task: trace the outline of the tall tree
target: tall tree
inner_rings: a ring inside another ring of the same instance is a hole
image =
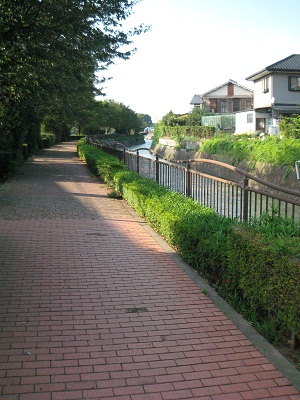
[[[130,57],[134,49],[127,50],[133,35],[140,34],[148,28],[141,26],[128,32],[123,30],[122,23],[130,14],[138,0],[127,1],[121,0],[0,0],[0,133],[5,140],[0,140],[0,147],[4,143],[14,154],[19,150],[23,140],[27,138],[30,126],[24,127],[24,115],[32,114],[32,120],[35,124],[44,117],[67,120],[76,119],[76,114],[80,108],[78,99],[83,98],[85,103],[92,100],[95,94],[99,94],[96,88],[97,81],[96,76],[97,72],[108,67],[116,57],[126,59]]]

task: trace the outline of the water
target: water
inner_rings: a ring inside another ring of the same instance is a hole
[[[130,146],[129,149],[132,150],[136,150],[140,148],[145,148],[149,149],[151,148],[152,140],[150,140],[146,139],[144,144],[134,145],[136,146]],[[140,150],[139,153],[140,156],[145,157],[151,159],[155,159],[155,156],[151,154],[151,152],[147,150]]]

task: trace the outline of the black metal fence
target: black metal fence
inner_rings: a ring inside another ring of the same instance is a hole
[[[300,192],[279,186],[263,180],[235,167],[225,163],[208,159],[197,159],[177,161],[175,160],[167,161],[157,154],[148,156],[140,155],[140,152],[146,150],[151,154],[150,149],[141,147],[137,150],[131,150],[119,143],[112,145],[104,141],[100,142],[87,138],[87,142],[122,160],[127,168],[168,188],[173,191],[178,192],[190,197],[204,205],[214,209],[222,216],[247,221],[253,217],[259,218],[263,213],[276,212],[278,216],[289,217],[296,222],[300,222]],[[236,181],[218,177],[201,171],[201,165],[212,164],[222,170],[232,171],[234,176],[240,176]],[[192,169],[190,165],[197,165],[197,169]]]

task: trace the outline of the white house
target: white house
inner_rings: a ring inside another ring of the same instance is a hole
[[[293,54],[288,57],[268,66],[260,71],[249,76],[246,80],[254,82],[254,107],[255,115],[253,119],[255,121],[254,130],[260,130],[264,132],[275,133],[278,131],[278,122],[281,117],[300,113],[300,54]],[[239,125],[237,130],[240,130]]]
[[[268,113],[263,113],[252,110],[241,112],[235,114],[235,134],[249,133],[258,131],[265,132],[265,126],[271,125],[271,119]]]

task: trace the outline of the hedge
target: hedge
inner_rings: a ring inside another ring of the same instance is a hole
[[[300,258],[299,238],[292,242],[296,245],[298,252],[294,250],[293,257],[286,254],[281,254],[275,250],[274,243],[261,232],[225,217],[220,216],[213,210],[193,200],[159,185],[154,181],[144,178],[133,172],[127,170],[121,161],[96,148],[84,143],[78,143],[78,155],[84,159],[93,172],[100,176],[117,191],[121,193],[122,197],[180,254],[187,263],[196,270],[227,299],[235,297],[241,298],[259,319],[276,319],[276,330],[279,326],[282,333],[287,338],[290,333],[300,335]]]

